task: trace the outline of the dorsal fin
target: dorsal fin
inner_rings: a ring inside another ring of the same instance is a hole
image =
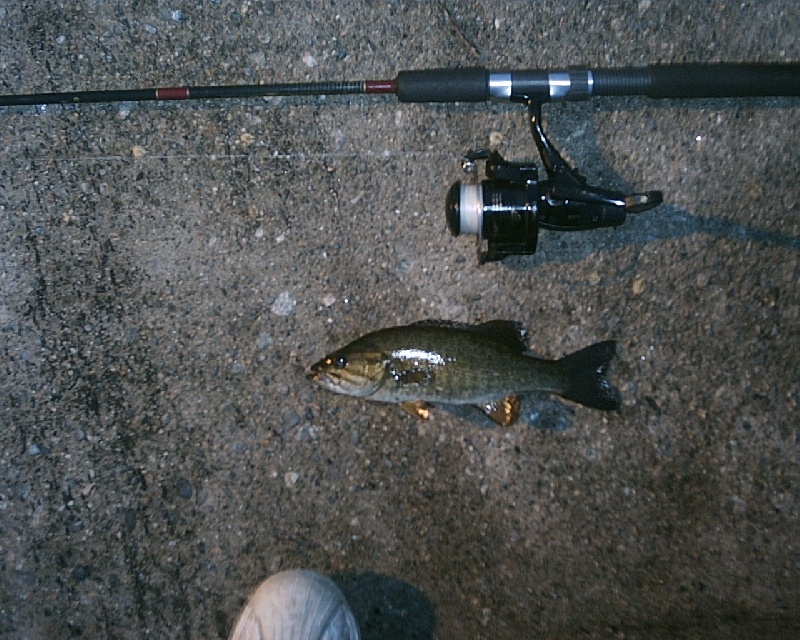
[[[494,320],[475,325],[454,321],[427,319],[412,323],[412,326],[431,326],[470,331],[479,334],[516,351],[523,352],[528,351],[527,331],[521,323],[508,320]]]
[[[433,319],[425,319],[411,323],[410,326],[425,326],[449,328],[460,329],[470,328],[472,325],[456,321]]]
[[[471,330],[481,334],[497,342],[517,351],[523,352],[528,350],[527,336],[527,332],[521,323],[507,320],[493,320],[468,328]]]

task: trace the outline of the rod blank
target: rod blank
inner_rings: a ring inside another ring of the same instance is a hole
[[[0,96],[0,106],[103,103],[200,99],[219,99],[282,96],[316,96],[323,95],[377,93],[381,91],[369,90],[367,81],[349,82],[291,83],[256,85],[228,85],[216,86],[153,88],[143,89],[84,91]]]

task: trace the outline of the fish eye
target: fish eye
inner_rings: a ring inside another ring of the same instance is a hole
[[[335,359],[333,363],[335,368],[340,369],[347,367],[348,363],[348,362],[345,357],[340,356]]]

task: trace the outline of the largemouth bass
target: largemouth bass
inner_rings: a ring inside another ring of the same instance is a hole
[[[517,419],[520,409],[519,394],[532,391],[549,392],[592,408],[603,410],[618,409],[621,401],[619,393],[606,377],[617,343],[610,341],[597,343],[557,360],[543,359],[529,355],[525,332],[517,323],[499,320],[473,326],[430,321],[380,330],[366,335],[335,351],[312,366],[308,378],[321,387],[337,393],[383,402],[398,403],[409,413],[425,419],[429,417],[428,403],[475,405],[500,425],[510,425]]]

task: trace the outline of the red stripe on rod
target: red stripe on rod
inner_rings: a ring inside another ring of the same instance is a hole
[[[174,87],[172,88],[156,88],[155,93],[156,99],[161,100],[181,100],[190,98],[190,92],[188,87]]]
[[[393,80],[369,80],[364,82],[365,92],[366,94],[375,93],[396,93],[396,82]]]

